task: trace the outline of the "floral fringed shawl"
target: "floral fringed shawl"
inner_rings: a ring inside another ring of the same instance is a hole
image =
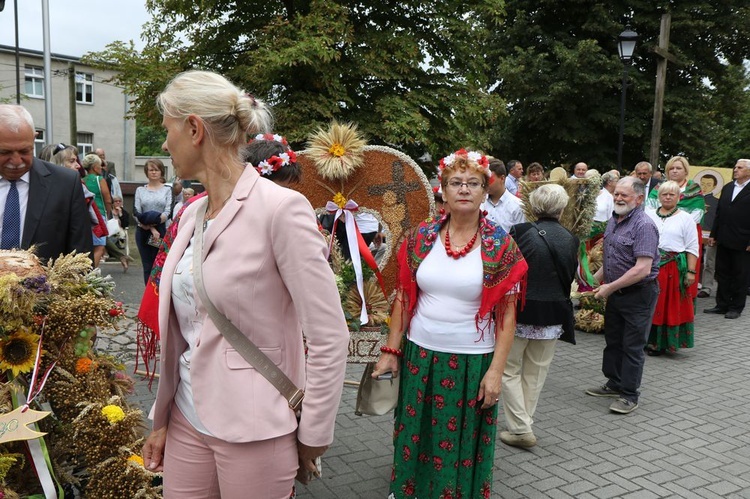
[[[688,180],[685,187],[685,191],[681,192],[677,207],[690,214],[695,220],[701,220],[706,211],[705,199],[701,191],[700,186],[691,180]],[[657,209],[661,206],[658,197],[658,190],[659,186],[658,185],[653,189],[649,192],[648,198],[645,205],[653,209]]]
[[[495,319],[499,324],[508,306],[515,307],[515,300],[506,300],[506,294],[519,284],[520,292],[514,297],[523,299],[525,292],[525,282],[528,266],[516,243],[504,230],[482,215],[480,219],[481,253],[483,268],[483,288],[479,311],[475,316],[475,322],[481,339],[492,322],[484,320],[494,309],[496,313]],[[432,249],[442,227],[450,219],[447,215],[440,218],[430,218],[423,222],[409,234],[402,244],[398,253],[399,275],[398,290],[408,302],[405,325],[409,322],[415,311],[419,289],[416,280],[417,269]]]
[[[154,364],[157,356],[157,348],[159,341],[158,309],[159,303],[159,284],[164,263],[177,233],[181,215],[190,204],[206,195],[205,191],[190,198],[183,206],[173,220],[163,238],[143,295],[137,316],[138,321],[137,328],[137,346],[135,370],[138,370],[139,359],[144,362],[146,375],[149,380],[149,389],[151,387],[156,369]],[[150,371],[153,364],[154,370]]]

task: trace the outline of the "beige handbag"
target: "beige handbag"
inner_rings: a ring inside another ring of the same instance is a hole
[[[399,389],[399,378],[396,376],[391,379],[378,380],[371,378],[375,363],[368,363],[365,368],[361,379],[357,395],[355,410],[355,414],[360,415],[373,415],[377,416],[386,414],[396,407]]]

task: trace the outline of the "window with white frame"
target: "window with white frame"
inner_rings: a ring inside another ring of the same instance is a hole
[[[37,134],[34,140],[34,153],[35,157],[39,157],[42,150],[45,146],[44,133],[44,129],[36,129]]]
[[[76,102],[80,103],[93,104],[93,74],[76,72]]]
[[[93,144],[94,140],[93,137],[93,133],[87,132],[78,132],[77,137],[77,146],[81,157],[85,156],[86,154],[90,154],[93,150]]]
[[[25,92],[28,97],[44,98],[44,67],[32,66],[27,65],[25,68]]]

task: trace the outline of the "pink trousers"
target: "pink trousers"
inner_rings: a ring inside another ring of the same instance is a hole
[[[164,461],[164,499],[189,498],[245,499],[250,498],[289,499],[298,467],[298,458],[295,433],[267,440],[244,443],[231,443],[200,433],[193,428],[176,406],[173,406],[167,433]]]

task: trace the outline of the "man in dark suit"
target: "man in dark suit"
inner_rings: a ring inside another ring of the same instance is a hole
[[[33,158],[35,133],[32,117],[24,107],[13,105],[0,105],[0,245],[2,249],[18,248],[27,249],[35,244],[37,254],[43,261],[74,251],[89,253],[92,249],[91,222],[84,198],[79,175],[74,171]]]
[[[636,164],[635,169],[635,175],[644,183],[645,189],[645,195],[648,200],[648,196],[652,189],[656,187],[660,183],[659,179],[652,177],[653,170],[653,166],[647,161],[643,161]]]
[[[750,206],[750,159],[739,159],[736,164],[733,173],[734,181],[724,186],[718,204],[711,236],[708,241],[709,246],[717,245],[716,266],[715,275],[718,286],[716,297],[716,307],[705,309],[704,313],[724,314],[727,319],[739,318],[745,306],[747,285],[750,274]]]

